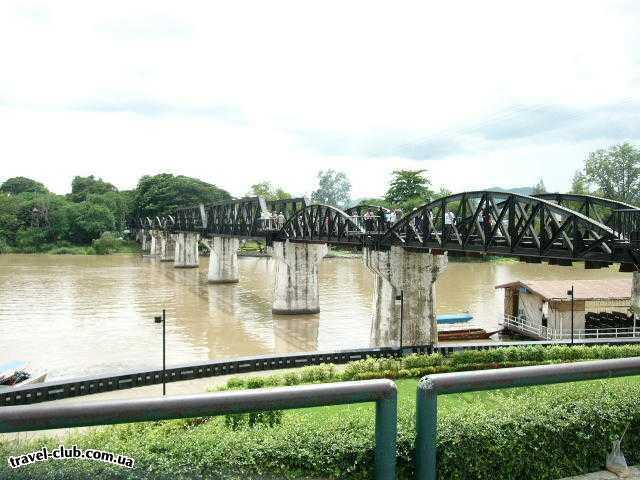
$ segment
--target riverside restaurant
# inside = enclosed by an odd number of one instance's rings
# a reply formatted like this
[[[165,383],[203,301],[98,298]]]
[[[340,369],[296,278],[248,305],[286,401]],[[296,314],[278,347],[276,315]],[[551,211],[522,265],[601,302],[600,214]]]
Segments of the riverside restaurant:
[[[504,330],[538,340],[565,340],[571,338],[580,339],[627,338],[640,338],[640,325],[636,325],[636,317],[631,310],[631,279],[626,279],[545,281],[537,280],[520,280],[496,286],[495,289],[504,289],[504,315],[503,326]]]

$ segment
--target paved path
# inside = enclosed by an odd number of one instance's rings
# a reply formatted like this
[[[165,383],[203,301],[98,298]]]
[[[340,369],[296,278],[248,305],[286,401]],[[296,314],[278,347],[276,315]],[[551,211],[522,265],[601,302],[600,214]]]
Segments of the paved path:
[[[237,377],[264,376],[290,371],[295,369],[282,369],[276,370],[236,374],[168,383],[166,387],[168,396],[185,395],[205,393],[208,387],[224,385],[230,378]],[[162,396],[162,385],[151,385],[136,388],[106,392],[84,396],[51,401],[42,405],[50,405],[73,404],[102,401],[130,399]],[[26,440],[36,437],[51,437],[64,438],[74,433],[102,427],[80,427],[68,429],[58,429],[6,434],[0,434],[0,441],[15,441]]]
[[[610,472],[606,471],[601,471],[579,476],[563,479],[564,480],[616,480],[622,478]],[[640,480],[640,468],[636,466],[637,467],[630,467],[630,476],[624,477],[628,480]]]

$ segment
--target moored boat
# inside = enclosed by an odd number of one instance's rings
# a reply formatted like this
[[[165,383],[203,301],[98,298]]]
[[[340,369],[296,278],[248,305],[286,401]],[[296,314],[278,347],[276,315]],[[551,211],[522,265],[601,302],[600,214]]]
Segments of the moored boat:
[[[34,370],[30,368],[27,362],[18,360],[2,364],[0,364],[0,390],[4,389],[24,386],[36,383],[43,383],[48,372],[39,370]]]

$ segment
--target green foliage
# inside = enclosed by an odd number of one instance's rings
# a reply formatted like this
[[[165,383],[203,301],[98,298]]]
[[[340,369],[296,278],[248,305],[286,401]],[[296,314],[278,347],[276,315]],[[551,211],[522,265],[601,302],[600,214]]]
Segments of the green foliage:
[[[587,181],[596,186],[598,195],[608,198],[634,204],[640,203],[640,150],[628,143],[611,146],[607,150],[601,149],[590,153],[585,162],[585,172]]]
[[[393,206],[384,198],[368,198],[364,199],[361,199],[356,203],[352,206],[364,205],[377,206],[388,208],[392,208]]]
[[[23,193],[48,193],[47,188],[41,183],[29,178],[23,177],[14,177],[5,181],[0,187],[0,192],[1,192],[13,195],[17,195]]]
[[[374,477],[374,407],[350,405],[293,411],[278,424],[256,424],[250,429],[247,424],[234,429],[217,418],[129,424],[90,431],[65,440],[65,444],[120,453],[135,458],[137,467],[130,471],[96,461],[40,462],[28,467],[12,470],[5,464],[0,467],[0,477],[12,480],[37,478],[74,480],[87,478],[134,479],[150,478],[165,479],[203,478],[220,480],[320,478],[362,480]],[[640,459],[640,392],[637,381],[613,380],[444,396],[439,401],[437,448],[438,452],[438,478],[468,480],[520,479],[525,480],[551,480],[601,470],[612,440],[628,428],[621,447],[629,462],[636,465]],[[415,405],[415,383],[411,382],[398,404],[398,479],[414,479]],[[0,456],[4,458],[34,450],[44,444],[53,449],[61,440],[55,437],[48,440],[0,444]]]
[[[257,412],[253,412],[242,414],[231,414],[225,415],[225,426],[233,431],[247,428],[254,428],[258,426],[263,426],[272,427],[281,424],[284,413],[280,410],[272,410],[274,411]],[[242,388],[251,389],[256,389],[271,386],[277,386],[280,378],[276,376],[266,377],[254,376],[241,381],[232,379],[228,382],[226,388],[231,389],[238,389]]]
[[[16,196],[5,193],[0,193],[0,238],[3,238],[4,242],[8,244],[15,242],[15,235],[20,225],[18,220],[19,200]]]
[[[213,185],[194,178],[183,176],[176,176],[166,173],[153,176],[142,176],[133,195],[133,208],[135,212],[144,212],[148,216],[162,215],[173,211],[179,207],[183,207],[216,202],[232,198],[227,192]]]
[[[569,193],[581,195],[589,195],[589,184],[586,176],[581,170],[577,170],[572,178],[571,185]]]
[[[547,191],[544,182],[542,178],[540,178],[538,182],[533,188],[532,196],[533,195],[547,193]]]
[[[90,195],[98,195],[117,192],[117,188],[110,183],[104,182],[101,178],[97,179],[92,175],[87,177],[75,176],[72,181],[72,190],[68,197],[72,202],[80,203],[87,200]]]
[[[601,387],[586,385],[557,386],[540,389],[526,389],[517,395],[495,395],[500,400],[493,405],[473,403],[466,408],[453,411],[440,419],[438,443],[439,455],[439,478],[493,479],[498,478],[540,479],[556,479],[602,469],[606,453],[614,437],[621,434],[627,424],[632,424],[622,445],[627,458],[635,464],[639,457],[638,437],[640,422],[639,389],[635,386],[617,384],[606,387],[603,382]]]
[[[121,241],[111,232],[103,232],[99,239],[94,239],[92,242],[92,246],[96,253],[100,255],[104,255],[114,253],[118,251]]]
[[[385,196],[385,200],[394,207],[400,208],[405,212],[411,211],[412,209],[429,202],[434,197],[434,193],[431,189],[431,182],[429,178],[425,176],[426,170],[394,170],[393,177]]]
[[[312,202],[340,207],[343,207],[350,202],[351,184],[344,172],[338,172],[331,169],[326,170],[322,170],[318,172],[318,189],[313,192],[311,197]]]
[[[640,356],[640,345],[631,344],[616,346],[601,345],[593,346],[570,346],[566,345],[509,347],[484,350],[466,350],[455,352],[447,356],[437,353],[429,355],[423,354],[414,354],[399,358],[380,358],[370,357],[366,359],[347,363],[342,371],[338,371],[334,364],[323,364],[316,366],[308,366],[280,374],[246,378],[236,377],[229,380],[223,389],[261,388],[266,387],[380,378],[419,378],[428,374],[496,368],[503,368],[575,361],[635,357]],[[213,387],[211,391],[219,390]]]
[[[112,212],[106,206],[85,202],[75,204],[68,204],[65,208],[67,217],[68,239],[74,242],[82,244],[87,244],[100,237],[104,231],[112,231],[115,226],[115,218]]]
[[[16,238],[15,242],[18,249],[23,252],[28,253],[35,253],[40,251],[45,248],[49,240],[47,231],[39,228],[34,228],[29,227],[18,230],[16,233]]]
[[[105,206],[113,213],[115,221],[115,227],[116,231],[121,232],[127,228],[127,222],[133,213],[133,197],[132,192],[128,191],[122,192],[108,192],[100,194],[89,194],[86,200],[88,203]]]
[[[256,196],[262,197],[267,200],[282,200],[291,198],[291,194],[283,190],[282,188],[273,186],[270,182],[264,181],[251,186],[247,196],[251,197]]]
[[[26,253],[45,252],[56,254],[79,254],[96,253],[89,245],[97,239],[96,247],[99,253],[139,251],[138,247],[130,242],[119,241],[115,243],[109,238],[99,239],[104,232],[113,232],[118,238],[127,228],[127,222],[132,215],[137,201],[149,201],[157,208],[166,208],[162,205],[163,199],[178,200],[172,204],[188,205],[230,198],[228,194],[207,183],[186,177],[163,175],[141,178],[142,191],[120,191],[111,184],[93,176],[73,178],[72,192],[66,196],[49,193],[43,185],[23,177],[10,178],[0,188],[0,238],[2,242],[0,253],[14,251]]]
[[[0,236],[0,254],[4,254],[9,253],[13,250],[12,249],[8,242],[4,237]]]

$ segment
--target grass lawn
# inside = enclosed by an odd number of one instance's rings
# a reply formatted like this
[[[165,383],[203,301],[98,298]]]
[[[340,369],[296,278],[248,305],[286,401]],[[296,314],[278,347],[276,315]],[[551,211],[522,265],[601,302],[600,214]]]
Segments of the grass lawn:
[[[557,390],[560,395],[565,388],[571,388],[571,384],[557,384],[544,386],[509,388],[505,389],[470,392],[442,395],[438,397],[438,406],[440,415],[458,409],[463,409],[471,403],[482,402],[488,407],[498,404],[506,397],[512,397],[543,390],[550,391]],[[324,421],[332,420],[336,417],[346,418],[352,416],[368,415],[373,417],[375,411],[373,403],[317,407],[287,411],[285,418],[290,417],[290,421]],[[416,395],[418,383],[418,379],[401,379],[395,381],[398,389],[398,410],[415,408]],[[575,382],[572,385],[590,388],[604,388],[609,384],[621,384],[625,383],[635,385],[640,384],[640,376],[598,380]]]

